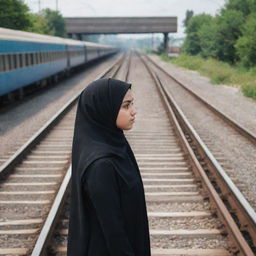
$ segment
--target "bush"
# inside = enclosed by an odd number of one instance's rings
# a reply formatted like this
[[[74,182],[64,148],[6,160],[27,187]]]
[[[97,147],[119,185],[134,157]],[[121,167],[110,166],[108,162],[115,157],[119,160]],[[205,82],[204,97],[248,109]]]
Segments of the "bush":
[[[238,40],[235,45],[238,54],[240,58],[241,62],[244,66],[249,67],[256,65],[256,44],[255,40],[256,36],[256,29],[255,31],[256,23],[256,13],[254,13],[249,16],[245,24],[244,24],[242,32],[244,34]]]
[[[183,54],[176,58],[171,59],[166,56],[165,57],[161,56],[163,60],[167,61],[171,61],[173,63],[188,69],[193,70],[197,70],[201,74],[209,77],[214,84],[225,84],[237,87],[240,87],[244,95],[251,98],[256,99],[256,66],[252,67],[249,71],[242,67],[238,67],[232,66],[230,64],[215,60],[216,59],[205,59],[199,56],[192,56]]]
[[[243,94],[248,97],[252,98],[256,100],[256,80],[254,84],[248,84],[242,85],[241,89],[242,89]]]

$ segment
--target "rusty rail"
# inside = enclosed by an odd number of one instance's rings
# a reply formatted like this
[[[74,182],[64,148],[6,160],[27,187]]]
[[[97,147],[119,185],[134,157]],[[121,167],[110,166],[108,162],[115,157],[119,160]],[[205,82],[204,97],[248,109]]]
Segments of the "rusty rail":
[[[225,229],[232,242],[231,247],[232,253],[235,255],[254,255],[254,254],[244,238],[238,227],[220,197],[211,183],[208,177],[197,159],[184,134],[181,123],[187,124],[186,132],[190,134],[194,134],[198,139],[199,137],[175,102],[173,98],[170,93],[166,90],[161,82],[160,78],[151,70],[145,60],[141,58],[147,69],[151,75],[157,86],[159,94],[162,99],[166,109],[169,114],[169,118],[171,123],[176,127],[176,131],[185,152],[192,165],[192,169],[197,180],[201,182],[204,192],[209,198],[213,211],[215,212],[225,225]],[[253,217],[252,223],[256,223]],[[231,189],[229,193],[234,193]],[[206,149],[205,144],[202,148]],[[241,223],[245,223],[244,219],[240,219],[244,222]],[[244,211],[248,213],[246,208]],[[253,226],[255,230],[255,224]],[[188,128],[192,128],[191,130]],[[208,149],[208,153],[210,153]]]

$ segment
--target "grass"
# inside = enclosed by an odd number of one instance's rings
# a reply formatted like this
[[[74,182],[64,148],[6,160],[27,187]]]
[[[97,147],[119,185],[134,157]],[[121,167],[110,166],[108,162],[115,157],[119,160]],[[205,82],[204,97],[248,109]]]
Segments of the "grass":
[[[239,87],[245,96],[252,98],[256,100],[256,67],[252,68],[249,70],[239,67],[234,67],[226,63],[218,61],[214,59],[205,59],[199,56],[180,55],[179,57],[175,58],[170,58],[166,55],[161,55],[161,59],[183,67],[192,70],[196,70],[201,74],[210,78],[211,82],[215,84],[224,84],[236,87]]]

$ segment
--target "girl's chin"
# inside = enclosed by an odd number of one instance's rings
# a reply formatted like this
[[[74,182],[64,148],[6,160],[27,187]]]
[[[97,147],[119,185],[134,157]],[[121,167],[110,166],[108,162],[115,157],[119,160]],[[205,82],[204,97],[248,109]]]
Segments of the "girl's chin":
[[[129,124],[131,125],[127,125],[123,130],[131,130],[133,128],[133,124]]]

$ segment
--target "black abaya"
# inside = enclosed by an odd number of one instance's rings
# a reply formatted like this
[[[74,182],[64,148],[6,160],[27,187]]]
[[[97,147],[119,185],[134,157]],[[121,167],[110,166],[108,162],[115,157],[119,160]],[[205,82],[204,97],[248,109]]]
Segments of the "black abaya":
[[[80,96],[78,105],[72,151],[72,182],[71,201],[68,242],[68,256],[150,256],[150,246],[148,222],[143,185],[137,164],[131,149],[122,131],[116,127],[115,122],[124,96],[131,85],[121,81],[112,79],[100,79],[89,85]]]

